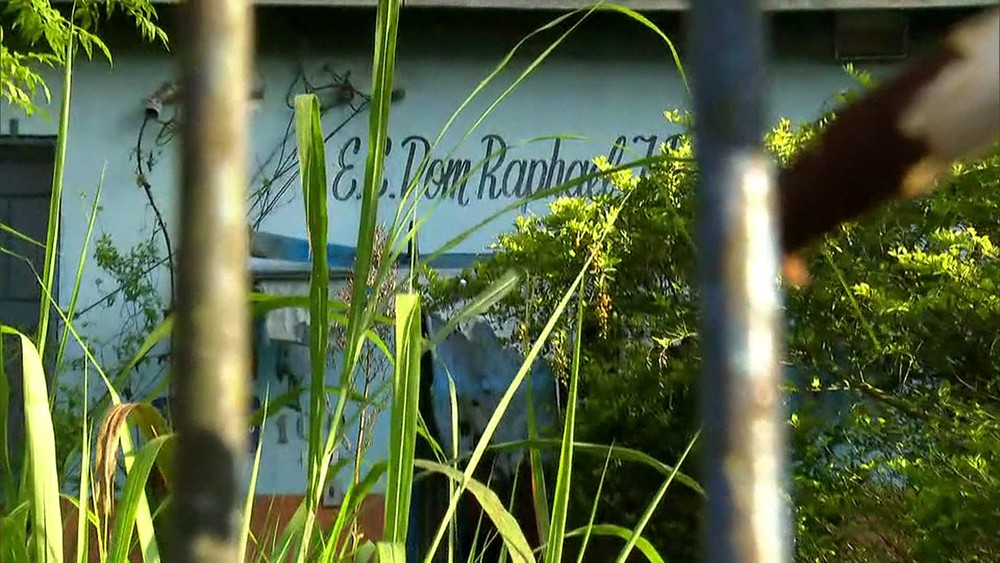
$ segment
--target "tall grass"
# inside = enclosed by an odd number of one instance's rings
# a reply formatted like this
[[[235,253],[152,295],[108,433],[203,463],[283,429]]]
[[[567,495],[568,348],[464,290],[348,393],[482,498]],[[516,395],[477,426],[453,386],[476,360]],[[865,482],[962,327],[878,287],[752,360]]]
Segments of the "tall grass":
[[[55,439],[51,419],[48,414],[48,398],[46,380],[39,352],[27,336],[15,330],[4,327],[0,335],[13,335],[18,337],[21,345],[26,447],[26,475],[30,476],[27,493],[29,508],[31,528],[28,544],[33,547],[34,560],[40,562],[61,561],[63,554],[63,540],[59,499],[58,477],[56,473],[55,456]]]
[[[420,376],[414,353],[430,349],[461,321],[482,312],[518,285],[517,275],[513,273],[470,303],[425,342],[420,342],[419,331],[407,326],[420,306],[416,294],[397,295],[397,324],[391,428],[384,542],[377,546],[382,557],[397,557],[405,545],[412,470],[413,466],[444,474],[455,482],[446,514],[439,524],[426,561],[432,560],[453,518],[459,498],[468,490],[478,499],[500,533],[509,554],[515,561],[533,560],[520,528],[500,501],[486,493],[490,490],[472,477],[514,395],[538,355],[548,335],[580,285],[590,261],[589,257],[576,281],[569,289],[512,381],[462,472],[431,460],[413,460],[412,442],[418,435],[414,393]],[[353,286],[348,317],[348,333],[336,407],[325,421],[317,411],[310,419],[310,426],[329,428],[319,468],[311,470],[310,489],[317,492],[325,483],[325,469],[340,428],[340,422],[364,336],[369,330],[380,304],[371,298],[387,280],[391,267],[437,206],[437,200],[425,214],[416,218],[417,204],[427,187],[418,184],[419,171],[403,195],[388,233],[388,256],[376,266],[374,287],[368,287],[378,202],[377,195],[384,165],[384,145],[389,117],[389,105],[399,4],[392,0],[381,0],[378,5],[375,51],[373,55],[372,112],[369,124],[369,151],[365,169]],[[546,560],[558,560],[565,537],[565,511],[571,479],[572,453],[575,448],[572,431],[573,418],[569,415],[560,448],[561,458],[557,473],[557,514],[542,535],[555,540],[546,544]],[[614,9],[652,28],[650,21],[625,8],[601,3],[557,18],[532,33],[530,37],[551,29],[577,15],[578,19],[545,50],[537,56],[509,87],[480,114],[463,139],[469,135],[588,15],[599,9]],[[299,135],[300,147],[322,147],[322,134],[318,126],[318,104],[307,96],[297,99],[296,108],[307,109],[314,115],[297,115],[297,127],[312,134],[313,140]],[[420,165],[426,166],[443,135],[459,115],[484,88],[505,69],[525,42],[520,43],[503,59],[494,71],[471,93],[445,125]],[[533,194],[531,200],[552,196],[588,179],[649,163],[655,159],[645,159],[606,170]],[[325,242],[313,236],[322,229],[308,226],[314,259],[311,296],[329,281],[318,275],[326,269],[316,263]],[[298,560],[304,560],[312,542],[311,531],[315,518],[308,506],[315,506],[316,496],[306,500]],[[430,258],[451,248],[499,216],[525,203],[520,200],[443,245]],[[314,203],[312,194],[325,191],[325,183],[313,185],[303,173],[303,200]],[[646,554],[651,548],[637,529],[629,536],[623,554],[638,544]],[[324,542],[328,546],[338,543],[342,527],[335,525]],[[321,328],[314,328],[312,343],[324,347],[317,335]],[[323,220],[318,213],[307,213],[307,220]],[[669,40],[660,32],[678,62],[677,54]],[[530,478],[538,480],[539,472],[533,471]],[[317,179],[323,175],[316,173],[308,178]]]
[[[310,278],[310,316],[315,321],[310,324],[309,349],[311,362],[309,416],[311,422],[308,433],[307,517],[304,526],[304,537],[309,537],[313,521],[311,515],[315,514],[321,495],[325,463],[321,462],[322,425],[316,423],[325,411],[325,392],[326,360],[329,328],[327,323],[320,320],[327,318],[327,305],[329,293],[329,271],[326,251],[328,226],[326,192],[326,164],[320,126],[318,102],[315,98],[298,97],[295,104],[296,127],[307,231],[312,255],[312,266]],[[309,542],[303,542],[298,561],[303,561]]]
[[[477,117],[463,141],[594,12],[605,9],[624,15],[658,34],[665,42],[686,86],[682,65],[671,41],[647,19],[626,7],[601,2],[554,18],[517,44],[459,106],[444,125],[400,201],[387,234],[386,256],[373,259],[394,73],[400,0],[380,0],[377,6],[368,141],[351,294],[346,303],[330,298],[327,257],[328,217],[326,163],[318,100],[310,94],[295,99],[295,123],[305,224],[311,251],[310,295],[298,297],[249,296],[255,316],[282,307],[307,307],[311,317],[309,347],[312,368],[308,386],[265,401],[252,423],[259,424],[302,391],[309,394],[306,497],[266,559],[308,561],[405,561],[412,486],[417,473],[443,475],[451,484],[446,513],[439,523],[429,523],[435,534],[424,561],[431,562],[454,523],[459,499],[470,493],[498,531],[507,556],[514,561],[563,560],[567,538],[585,537],[577,558],[582,561],[589,536],[612,535],[623,538],[621,562],[635,549],[652,561],[662,560],[641,532],[674,479],[699,491],[695,482],[673,467],[626,448],[579,443],[574,436],[579,387],[583,305],[580,295],[593,256],[588,257],[527,354],[470,455],[459,455],[456,442],[445,448],[434,442],[419,416],[420,356],[434,348],[464,320],[483,313],[523,282],[513,271],[462,307],[436,333],[421,337],[421,298],[413,290],[417,258],[413,258],[407,290],[394,293],[395,318],[384,318],[383,292],[399,258],[443,198],[439,198],[419,217],[416,206],[428,187],[418,183],[441,140],[460,115],[510,65],[527,41],[555,31],[557,35]],[[81,256],[67,314],[53,298],[66,135],[72,72],[67,62],[60,131],[44,270],[38,280],[44,292],[41,322],[36,343],[4,326],[4,334],[18,334],[23,354],[28,443],[25,487],[8,486],[8,502],[0,516],[0,553],[5,561],[63,561],[62,516],[48,389],[41,361],[50,310],[65,322],[58,358],[71,337],[80,345],[88,364],[103,380],[108,400],[95,406],[103,422],[91,448],[93,413],[85,409],[81,422],[79,492],[73,503],[79,512],[76,561],[87,560],[91,527],[96,531],[100,561],[124,561],[137,550],[144,561],[159,561],[154,508],[147,494],[149,477],[157,472],[168,486],[163,503],[169,503],[172,434],[147,401],[123,404],[116,390],[142,358],[173,330],[170,316],[152,333],[121,372],[107,375],[70,321],[86,258]],[[362,477],[351,482],[333,524],[323,531],[316,528],[322,492],[336,467],[330,463],[345,431],[344,415],[348,401],[365,401],[354,388],[354,377],[365,345],[381,351],[392,366],[389,452]],[[575,300],[577,326],[567,405],[561,439],[539,439],[534,431],[521,443],[490,445],[498,426],[557,322]],[[584,454],[651,465],[667,477],[634,529],[594,521],[580,529],[566,531],[575,455]],[[533,548],[503,499],[473,476],[488,449],[527,448],[542,546]],[[602,170],[535,193],[504,208],[440,246],[426,261],[453,248],[484,226],[530,201],[544,199],[592,179],[656,162],[663,157],[650,157]],[[384,537],[358,543],[345,538],[371,489],[386,477]],[[331,322],[346,328],[338,385],[328,386],[326,368]],[[239,543],[247,556],[253,539],[249,528],[257,470],[262,453],[258,445]],[[554,495],[549,499],[538,450],[558,449]],[[416,459],[416,440],[429,440],[438,460]],[[126,474],[116,502],[115,470],[120,454]],[[385,342],[374,329],[376,324],[395,326],[392,340]],[[452,420],[460,416],[452,392]],[[469,175],[487,162],[490,155],[470,170]]]
[[[21,484],[5,483],[6,503],[0,516],[0,553],[5,561],[62,562],[64,558],[61,496],[51,410],[54,400],[48,391],[49,383],[43,363],[47,346],[50,314],[55,311],[64,323],[65,329],[53,370],[51,386],[55,387],[68,334],[75,339],[104,379],[111,400],[117,406],[122,406],[118,395],[73,326],[69,316],[53,297],[57,274],[64,173],[72,94],[74,42],[71,33],[67,42],[65,63],[43,270],[40,275],[28,259],[2,247],[0,251],[25,261],[35,276],[42,294],[38,326],[33,340],[14,328],[0,324],[0,335],[14,335],[19,342],[24,402],[25,445]],[[144,492],[146,464],[155,461],[160,447],[148,445],[135,457],[130,424],[124,420],[119,429],[120,447],[127,474],[123,516],[119,520],[120,539],[113,545],[116,553],[128,550],[118,544],[130,540],[133,526],[138,533],[143,559],[158,559],[158,551],[151,512]],[[81,523],[90,521],[88,509],[89,475],[89,422],[86,408],[81,421],[81,442],[80,495],[75,503]],[[84,240],[83,253],[71,290],[70,308],[74,307],[82,279],[85,253],[91,237],[103,180],[102,174]],[[0,380],[7,384],[3,355],[0,359]],[[84,557],[87,542],[78,544],[77,561]],[[4,411],[2,435],[8,436],[7,415]],[[78,530],[78,539],[86,535]]]

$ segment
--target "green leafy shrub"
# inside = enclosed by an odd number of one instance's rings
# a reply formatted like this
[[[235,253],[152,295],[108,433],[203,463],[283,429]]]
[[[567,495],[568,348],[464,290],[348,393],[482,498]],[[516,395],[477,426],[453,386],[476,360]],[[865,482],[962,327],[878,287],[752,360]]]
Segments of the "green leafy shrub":
[[[495,246],[498,252],[466,273],[464,285],[458,278],[442,279],[431,275],[427,290],[431,307],[442,307],[477,294],[512,267],[524,272],[522,285],[489,311],[497,322],[515,321],[520,328],[510,342],[516,347],[535,338],[549,319],[554,305],[579,272],[591,250],[596,254],[583,294],[585,302],[578,437],[580,441],[633,447],[668,463],[676,461],[697,429],[695,387],[698,362],[694,330],[697,319],[692,279],[694,252],[690,235],[692,183],[695,177],[690,143],[684,140],[677,147],[665,149],[675,159],[653,167],[642,178],[621,172],[613,178],[615,189],[589,199],[564,196],[552,202],[548,215],[519,217],[513,232],[501,235]],[[611,460],[595,520],[633,526],[646,507],[652,490],[634,487],[635,482],[658,483],[662,480],[653,470],[635,464]],[[693,516],[700,501],[695,491],[673,486],[647,527],[646,536],[651,539],[695,535]],[[569,527],[585,524],[604,466],[604,459],[576,459]],[[568,374],[575,319],[564,315],[544,351],[558,378]],[[664,557],[685,559],[693,542],[659,542],[656,547]],[[617,554],[618,540],[608,541],[605,553],[598,538],[591,538],[590,554],[597,560]],[[602,242],[597,242],[612,220],[614,224]],[[684,465],[684,472],[695,471],[690,461]],[[682,120],[679,114],[669,114],[670,119]]]
[[[932,197],[897,204],[840,229],[814,248],[808,256],[813,283],[786,294],[788,385],[793,401],[791,423],[798,559],[813,561],[995,560],[1000,548],[992,533],[1000,519],[997,459],[1000,431],[996,418],[1000,365],[999,263],[995,242],[1000,234],[1000,149],[973,163],[960,164]],[[698,183],[690,139],[683,135],[675,146],[660,148],[669,159],[638,177],[618,173],[613,189],[589,199],[562,196],[551,203],[548,215],[518,217],[512,231],[498,236],[495,255],[456,278],[443,279],[431,274],[426,289],[431,307],[444,307],[476,294],[512,267],[524,271],[526,282],[490,312],[497,322],[517,322],[516,346],[538,334],[557,300],[583,264],[587,250],[598,252],[585,291],[586,307],[577,436],[579,441],[630,446],[670,464],[677,459],[698,423],[697,379],[699,367],[693,234],[693,195]],[[674,487],[649,525],[647,535],[664,556],[675,561],[697,558],[701,497],[686,488]],[[634,465],[612,462],[598,507],[597,519],[632,525],[648,503],[655,477]],[[765,137],[765,146],[780,164],[794,157],[835,115],[826,113],[814,122],[797,124],[782,119]],[[577,460],[570,518],[586,519],[604,465],[601,460]],[[565,375],[573,339],[571,319],[565,317],[544,353],[557,374]],[[595,239],[620,205],[614,226],[601,245]],[[698,479],[696,451],[684,470]],[[669,121],[687,124],[687,117],[668,111]],[[871,83],[867,75],[855,74],[863,87]],[[838,93],[843,102],[858,92]]]
[[[1000,545],[993,532],[1000,521],[997,456],[1000,451],[1000,423],[996,420],[1000,385],[1000,297],[1000,256],[994,242],[1000,237],[998,182],[1000,175],[1000,149],[971,164],[959,165],[932,198],[899,204],[859,225],[848,226],[824,243],[812,266],[817,282],[802,291],[789,293],[788,310],[797,325],[790,333],[789,358],[807,374],[810,399],[793,426],[801,468],[796,475],[799,503],[800,553],[808,560],[867,561],[988,561],[1000,558]]]
[[[167,46],[167,35],[157,24],[157,13],[150,0],[109,0],[105,2],[86,1],[76,2],[68,9],[60,9],[49,1],[29,0],[8,0],[0,11],[0,61],[0,100],[22,110],[28,115],[43,111],[36,99],[39,90],[44,96],[46,105],[50,100],[50,92],[41,73],[43,68],[60,68],[66,64],[67,47],[72,41],[89,59],[97,49],[111,63],[111,53],[102,39],[95,32],[102,20],[121,14],[132,21],[145,41],[158,41]],[[10,30],[10,34],[4,35],[4,27]]]

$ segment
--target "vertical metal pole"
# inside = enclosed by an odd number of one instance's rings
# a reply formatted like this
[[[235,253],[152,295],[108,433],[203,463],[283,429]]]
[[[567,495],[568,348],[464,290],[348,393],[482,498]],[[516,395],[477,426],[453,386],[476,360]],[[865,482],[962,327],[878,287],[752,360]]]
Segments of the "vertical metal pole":
[[[239,561],[237,546],[239,515],[248,431],[248,395],[250,368],[246,210],[248,105],[253,30],[250,0],[188,0],[184,22],[183,90],[184,94],[181,212],[181,242],[179,250],[177,320],[175,328],[176,355],[173,374],[177,392],[177,429],[176,486],[172,513],[176,536],[170,551],[173,560],[188,563],[225,563]]]
[[[784,563],[790,560],[790,533],[783,489],[785,445],[779,365],[782,338],[775,211],[770,161],[762,151],[767,31],[759,0],[694,0],[690,16],[690,44],[693,73],[696,149],[701,178],[698,196],[698,233],[704,369],[701,390],[701,406],[706,438],[704,476],[708,497],[708,514],[704,534],[706,561],[713,563]]]

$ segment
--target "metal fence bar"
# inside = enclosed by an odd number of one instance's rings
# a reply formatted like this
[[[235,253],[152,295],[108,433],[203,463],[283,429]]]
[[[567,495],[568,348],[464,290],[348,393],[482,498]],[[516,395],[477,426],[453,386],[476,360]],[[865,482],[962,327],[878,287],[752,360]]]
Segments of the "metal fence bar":
[[[701,405],[705,431],[704,478],[709,498],[704,536],[706,560],[711,563],[784,563],[790,560],[790,531],[783,487],[785,450],[783,405],[781,400],[779,355],[782,348],[781,312],[778,281],[778,252],[771,164],[761,149],[767,69],[766,53],[767,31],[759,0],[694,0],[690,15],[690,58],[693,68],[696,149],[702,181],[698,193],[698,237],[704,371],[701,389]]]
[[[181,211],[181,242],[179,250],[177,317],[175,340],[176,430],[178,434],[174,504],[171,509],[176,535],[170,549],[170,560],[197,563],[222,563],[239,561],[237,544],[248,431],[250,344],[247,259],[249,254],[246,221],[248,98],[253,42],[252,9],[248,0],[188,0],[185,10],[183,73],[184,100]]]

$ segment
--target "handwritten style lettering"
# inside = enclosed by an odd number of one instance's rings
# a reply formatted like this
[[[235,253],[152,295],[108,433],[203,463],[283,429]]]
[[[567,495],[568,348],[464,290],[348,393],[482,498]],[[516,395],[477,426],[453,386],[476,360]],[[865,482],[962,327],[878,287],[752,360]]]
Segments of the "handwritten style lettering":
[[[412,187],[425,186],[425,199],[447,199],[463,207],[470,205],[473,201],[520,200],[569,182],[577,181],[560,192],[574,197],[592,197],[608,193],[614,189],[609,177],[594,177],[580,180],[599,171],[591,159],[566,159],[563,139],[551,139],[545,158],[513,158],[514,148],[501,135],[490,133],[480,139],[482,154],[475,160],[467,158],[426,159],[432,143],[421,135],[408,135],[396,146],[390,137],[386,145],[386,160],[394,151],[406,160],[397,170],[402,170],[402,176],[398,184],[391,185],[387,173],[379,191],[379,198],[399,199]],[[349,137],[335,152],[337,168],[331,183],[331,192],[334,199],[344,201],[361,199],[365,155],[360,136]],[[612,166],[619,166],[626,162],[626,152],[630,159],[652,157],[661,143],[675,144],[677,136],[637,135],[630,138],[620,134],[604,155]]]

